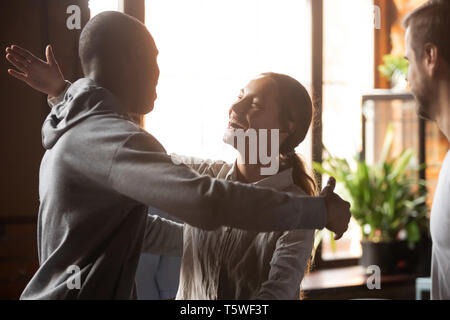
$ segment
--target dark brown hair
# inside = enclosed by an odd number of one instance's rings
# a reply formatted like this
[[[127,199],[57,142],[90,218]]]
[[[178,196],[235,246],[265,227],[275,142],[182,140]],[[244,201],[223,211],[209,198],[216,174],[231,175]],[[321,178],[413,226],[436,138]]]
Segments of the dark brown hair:
[[[412,47],[416,55],[420,60],[423,56],[423,48],[426,43],[431,43],[438,47],[440,54],[447,63],[450,64],[450,0],[430,0],[406,16],[403,22],[403,26],[406,28],[410,27],[412,43]]]
[[[313,116],[313,105],[309,94],[304,86],[294,78],[283,74],[270,72],[261,74],[269,77],[276,82],[278,93],[278,101],[280,108],[280,121],[282,125],[288,124],[289,120],[295,124],[294,130],[283,142],[280,147],[280,153],[282,160],[285,160],[289,166],[293,168],[293,182],[307,194],[311,196],[316,196],[319,194],[317,182],[313,174],[307,171],[305,162],[295,153],[295,149],[305,138],[309,129]],[[309,273],[312,263],[312,256],[311,256],[306,267],[305,274]],[[299,299],[304,299],[304,293],[301,289]]]
[[[313,174],[308,173],[305,163],[294,151],[297,146],[304,140],[309,129],[313,115],[313,111],[312,102],[309,94],[302,84],[292,77],[282,74],[269,72],[261,74],[269,77],[276,83],[278,91],[278,96],[280,108],[280,122],[285,125],[290,121],[296,125],[291,133],[283,142],[280,147],[280,154],[283,160],[285,160],[289,166],[293,168],[293,182],[309,195],[314,196],[318,194],[318,190],[317,183]]]

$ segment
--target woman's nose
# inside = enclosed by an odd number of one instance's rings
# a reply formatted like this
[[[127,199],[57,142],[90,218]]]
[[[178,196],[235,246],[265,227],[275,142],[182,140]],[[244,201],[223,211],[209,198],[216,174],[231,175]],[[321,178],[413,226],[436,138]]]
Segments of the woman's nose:
[[[241,100],[233,104],[231,108],[230,109],[230,114],[231,116],[231,112],[235,112],[237,115],[241,115],[245,114],[247,109],[245,101]]]

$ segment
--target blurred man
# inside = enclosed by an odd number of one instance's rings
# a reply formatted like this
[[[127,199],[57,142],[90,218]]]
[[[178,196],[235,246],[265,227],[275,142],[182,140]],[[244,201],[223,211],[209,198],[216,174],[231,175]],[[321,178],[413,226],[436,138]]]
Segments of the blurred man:
[[[418,115],[428,120],[435,121],[445,136],[450,140],[450,1],[430,1],[409,14],[403,22],[406,29],[406,57],[410,63],[408,81],[418,103]],[[431,234],[433,242],[431,279],[432,277],[431,299],[450,299],[450,153],[447,153],[441,170],[431,213]]]

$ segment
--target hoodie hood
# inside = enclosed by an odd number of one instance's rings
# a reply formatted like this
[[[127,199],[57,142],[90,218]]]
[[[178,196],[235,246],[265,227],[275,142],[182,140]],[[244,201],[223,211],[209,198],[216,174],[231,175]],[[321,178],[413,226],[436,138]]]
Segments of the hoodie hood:
[[[104,114],[109,114],[113,112],[130,121],[125,109],[116,97],[108,90],[99,86],[96,82],[88,78],[82,78],[73,83],[68,89],[65,94],[63,100],[58,103],[54,106],[44,122],[42,129],[42,142],[45,149],[51,149],[62,135],[71,128],[90,116]]]

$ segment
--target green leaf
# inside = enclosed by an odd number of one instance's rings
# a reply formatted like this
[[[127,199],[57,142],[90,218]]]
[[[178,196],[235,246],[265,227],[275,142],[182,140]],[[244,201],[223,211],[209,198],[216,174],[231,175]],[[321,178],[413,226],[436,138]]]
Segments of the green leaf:
[[[388,126],[384,141],[382,150],[379,162],[381,164],[385,163],[388,155],[391,148],[394,136],[394,127],[392,123],[391,122]]]
[[[426,231],[428,227],[428,221],[427,214],[429,209],[426,203],[427,188],[424,180],[417,179],[417,173],[420,166],[411,166],[415,151],[408,149],[396,156],[388,158],[393,140],[394,129],[392,123],[388,128],[383,147],[381,161],[374,165],[370,165],[356,156],[352,167],[347,160],[333,157],[327,151],[328,157],[321,163],[314,163],[313,167],[319,173],[334,176],[339,183],[338,187],[343,187],[345,192],[341,196],[351,203],[351,211],[353,216],[361,226],[370,225],[370,234],[364,235],[364,239],[375,241],[393,241],[400,230],[407,229],[408,241],[415,242],[420,236],[420,232]],[[381,232],[381,236],[377,233],[377,229]]]
[[[420,229],[417,223],[413,221],[406,225],[407,238],[409,243],[415,243],[419,241],[421,236],[420,233]]]
[[[396,161],[396,165],[392,173],[390,174],[389,179],[395,180],[393,179],[395,179],[399,176],[404,174],[407,167],[410,163],[412,158],[414,154],[414,152],[412,149],[408,149],[403,152],[402,153]]]
[[[406,78],[408,71],[409,65],[408,61],[401,56],[395,56],[388,54],[383,56],[383,64],[378,67],[379,73],[383,76],[389,81],[391,81],[394,74],[399,74]]]

